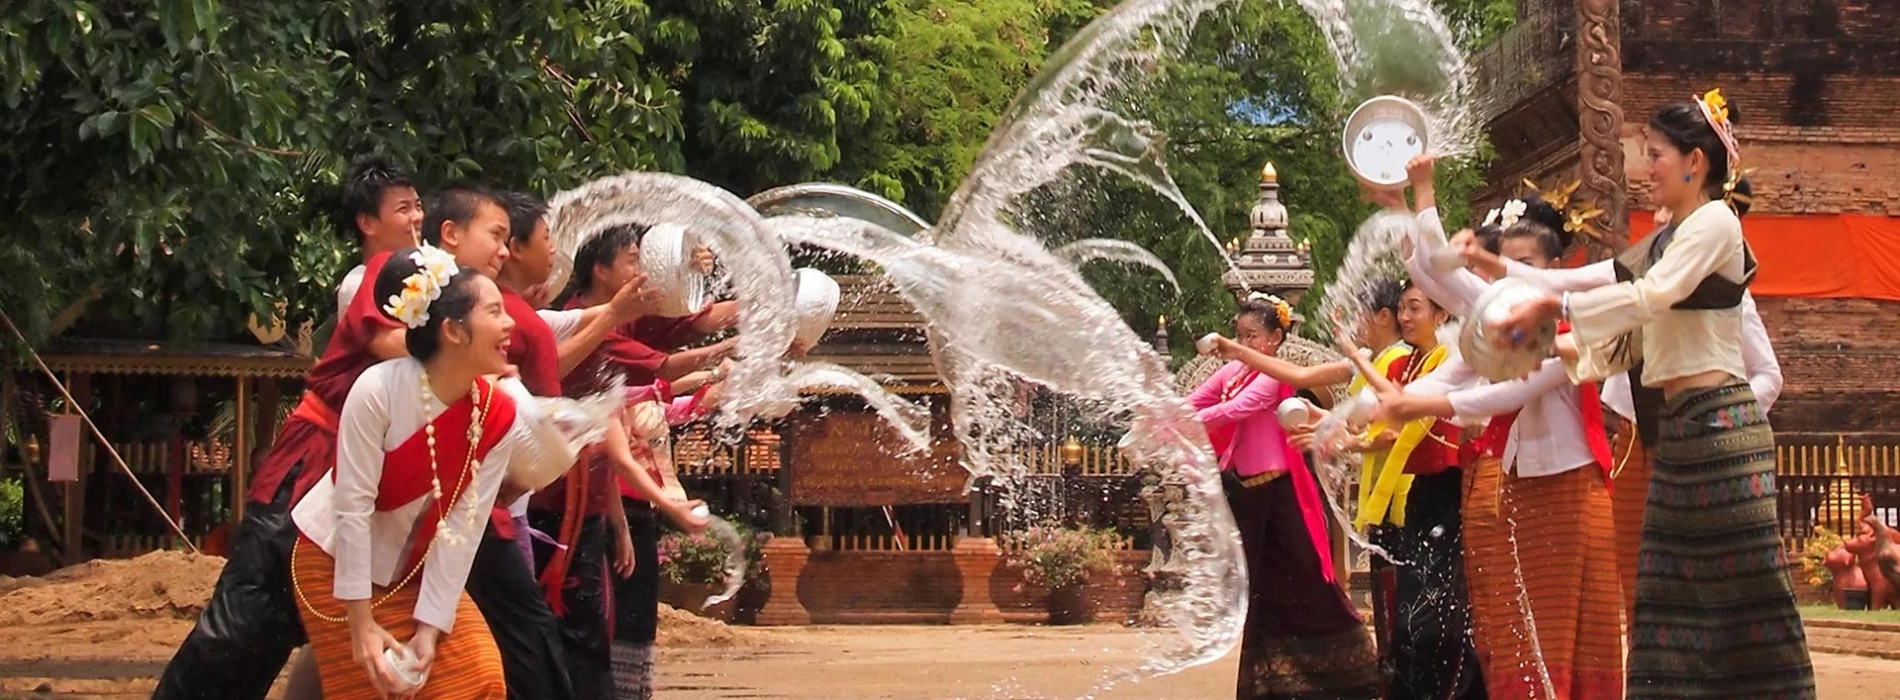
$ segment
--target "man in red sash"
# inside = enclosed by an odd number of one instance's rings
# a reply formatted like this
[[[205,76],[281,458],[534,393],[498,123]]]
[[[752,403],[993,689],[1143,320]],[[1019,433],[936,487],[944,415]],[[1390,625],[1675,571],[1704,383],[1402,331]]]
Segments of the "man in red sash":
[[[329,465],[334,447],[336,412],[358,374],[377,361],[405,354],[400,326],[379,312],[371,299],[355,299],[353,280],[374,279],[398,239],[416,237],[421,211],[408,170],[373,155],[353,163],[346,177],[338,219],[343,229],[356,232],[363,249],[364,263],[338,287],[338,318],[321,360],[306,377],[307,394],[253,472],[245,516],[236,528],[225,568],[204,614],[165,670],[153,698],[263,698],[292,650],[302,643],[304,635],[281,572],[296,537],[288,518],[289,506]]]
[[[360,373],[382,360],[406,355],[401,326],[381,312],[378,300],[357,293],[341,315],[322,358],[306,377],[306,394],[253,474],[252,507],[237,531],[226,566],[203,614],[162,675],[153,699],[224,698],[255,700],[265,697],[291,652],[307,640],[286,575],[297,532],[286,515],[291,506],[334,466],[338,410]],[[491,195],[474,187],[452,186],[431,197],[423,229],[433,240],[458,243],[457,262],[494,276],[506,257],[507,215]],[[551,644],[554,660],[536,665],[552,669],[525,689],[553,688],[555,694],[518,697],[572,697],[560,665],[558,644]],[[492,559],[496,549],[519,564],[521,560],[510,541],[485,537],[477,560]],[[365,260],[363,279],[374,280],[391,254],[385,252]],[[512,630],[501,630],[496,636],[506,658],[511,646],[528,646],[533,640],[508,639]],[[519,575],[532,591],[533,578],[523,565]],[[476,597],[474,577],[469,592]]]

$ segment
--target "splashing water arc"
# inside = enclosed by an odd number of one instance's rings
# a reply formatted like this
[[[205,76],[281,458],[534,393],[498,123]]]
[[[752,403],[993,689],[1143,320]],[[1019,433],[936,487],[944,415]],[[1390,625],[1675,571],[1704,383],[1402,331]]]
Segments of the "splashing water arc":
[[[729,428],[796,409],[802,387],[842,387],[862,395],[919,450],[928,443],[928,413],[844,367],[780,360],[795,331],[788,243],[815,247],[873,262],[924,318],[933,357],[951,396],[951,423],[973,481],[993,483],[1006,509],[1027,509],[1014,495],[1031,470],[1019,449],[1055,438],[1030,424],[1018,404],[1025,385],[1084,401],[1092,420],[1128,426],[1123,455],[1180,493],[1179,520],[1168,524],[1185,589],[1159,612],[1174,632],[1172,646],[1161,649],[1139,670],[1146,674],[1170,673],[1219,659],[1238,645],[1248,588],[1237,528],[1225,502],[1207,436],[1160,358],[1083,279],[1076,266],[1098,258],[1171,272],[1149,252],[1121,242],[1083,241],[1052,251],[1044,240],[1073,239],[1016,213],[1023,195],[1069,176],[1076,165],[1125,176],[1168,200],[1217,249],[1221,244],[1167,171],[1165,133],[1113,111],[1161,62],[1181,54],[1199,17],[1234,0],[1128,0],[1084,28],[1056,53],[1010,108],[934,226],[892,203],[839,186],[814,183],[760,202],[769,219],[723,189],[681,176],[633,173],[601,180],[555,197],[548,217],[558,249],[568,251],[610,225],[667,221],[692,226],[721,253],[741,305],[739,357],[719,420]],[[1406,94],[1427,109],[1434,153],[1457,156],[1475,143],[1467,72],[1443,20],[1422,0],[1297,0],[1321,28],[1349,94],[1388,91]],[[1349,264],[1369,266],[1364,274],[1342,272],[1343,278],[1371,280],[1376,260],[1391,258],[1397,237],[1381,233],[1356,242]],[[1324,307],[1342,322],[1363,312],[1364,284],[1350,281],[1331,287]],[[1319,470],[1336,514],[1349,476],[1340,459],[1331,459]],[[857,202],[856,208],[824,205],[825,198]]]

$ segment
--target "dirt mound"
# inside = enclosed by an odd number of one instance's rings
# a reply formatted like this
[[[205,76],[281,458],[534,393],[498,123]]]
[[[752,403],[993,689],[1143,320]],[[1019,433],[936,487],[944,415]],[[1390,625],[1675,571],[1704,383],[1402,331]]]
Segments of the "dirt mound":
[[[130,560],[94,560],[53,572],[43,577],[26,577],[7,582],[0,592],[0,625],[41,624],[69,621],[150,618],[188,618],[201,610],[209,598],[224,564],[224,558],[159,550]]]
[[[681,647],[754,647],[766,645],[770,634],[754,630],[736,629],[720,621],[701,617],[660,603],[658,615],[657,644],[660,648]]]

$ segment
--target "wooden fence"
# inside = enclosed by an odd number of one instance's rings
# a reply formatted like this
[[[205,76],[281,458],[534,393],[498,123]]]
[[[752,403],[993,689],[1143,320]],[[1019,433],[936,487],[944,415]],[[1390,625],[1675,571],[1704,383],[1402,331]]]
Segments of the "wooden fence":
[[[1891,526],[1900,525],[1900,444],[1846,444],[1845,439],[1837,439],[1836,444],[1784,444],[1777,447],[1778,506],[1782,536],[1791,550],[1801,551],[1819,527],[1850,536],[1859,528],[1864,495],[1871,500],[1875,515]]]

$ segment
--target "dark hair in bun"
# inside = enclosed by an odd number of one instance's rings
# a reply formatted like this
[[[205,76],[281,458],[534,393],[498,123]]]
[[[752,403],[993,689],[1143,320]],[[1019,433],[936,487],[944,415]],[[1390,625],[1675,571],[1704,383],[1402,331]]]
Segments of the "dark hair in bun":
[[[1525,237],[1535,238],[1540,251],[1548,258],[1555,259],[1560,258],[1573,242],[1573,236],[1564,229],[1564,217],[1558,210],[1536,194],[1521,199],[1527,205],[1523,216],[1501,232],[1499,239],[1500,249],[1503,240]]]
[[[1483,249],[1494,255],[1500,254],[1503,229],[1495,224],[1481,225],[1474,230],[1474,235]]]
[[[1738,180],[1729,196],[1728,201],[1738,217],[1746,216],[1752,207],[1752,200],[1753,194],[1752,185],[1748,179],[1744,178]]]
[[[440,351],[443,325],[450,320],[466,322],[474,308],[477,298],[474,281],[481,275],[471,268],[458,265],[455,273],[441,290],[439,296],[427,306],[428,319],[421,327],[408,329],[405,335],[405,346],[410,355],[421,361],[428,361]],[[420,267],[410,258],[417,248],[405,248],[392,253],[375,279],[373,291],[377,299],[386,299],[401,294],[409,277],[417,272]],[[396,319],[380,303],[378,307],[385,317]]]

